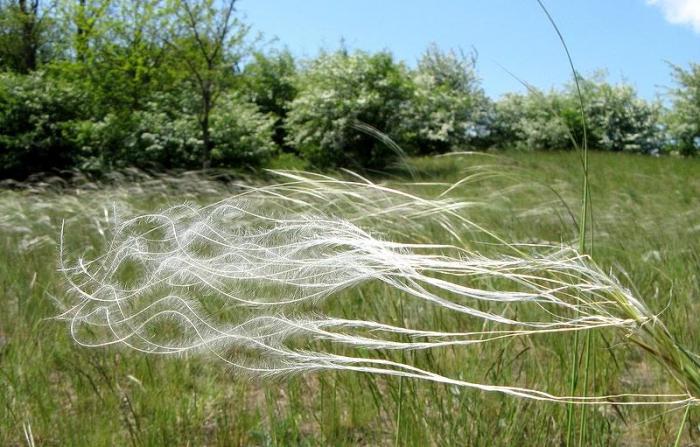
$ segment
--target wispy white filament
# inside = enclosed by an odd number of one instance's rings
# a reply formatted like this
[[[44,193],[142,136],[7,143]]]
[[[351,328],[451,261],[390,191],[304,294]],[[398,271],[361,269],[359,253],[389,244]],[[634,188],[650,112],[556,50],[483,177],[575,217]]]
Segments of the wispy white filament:
[[[77,259],[68,266],[66,249],[61,242],[61,260],[71,298],[63,317],[69,320],[73,339],[85,346],[123,345],[150,354],[177,354],[190,351],[212,354],[250,374],[266,376],[320,370],[341,370],[410,377],[541,400],[587,403],[683,403],[690,399],[687,395],[655,396],[558,397],[542,391],[458,380],[389,359],[384,353],[399,350],[425,350],[449,346],[468,346],[516,336],[616,327],[631,331],[655,320],[645,307],[613,277],[598,269],[588,258],[565,246],[531,249],[506,244],[507,254],[492,258],[464,248],[464,235],[485,233],[503,245],[502,241],[465,217],[476,203],[451,199],[444,194],[430,200],[361,179],[343,181],[319,175],[279,172],[286,182],[264,187],[241,186],[240,194],[208,206],[183,205],[114,222],[111,240],[102,255],[93,260]],[[487,329],[470,332],[446,332],[381,315],[370,318],[345,318],[327,313],[327,300],[350,300],[365,285],[376,285],[375,293],[362,299],[381,301],[406,299],[488,325]],[[515,305],[533,308],[534,319],[520,318],[510,310]]]

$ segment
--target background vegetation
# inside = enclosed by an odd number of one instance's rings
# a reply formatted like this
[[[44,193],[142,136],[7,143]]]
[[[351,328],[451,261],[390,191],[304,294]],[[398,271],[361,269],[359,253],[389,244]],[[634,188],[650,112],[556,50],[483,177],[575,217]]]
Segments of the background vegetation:
[[[216,167],[236,168],[262,166],[284,153],[283,161],[295,156],[316,167],[385,168],[397,157],[396,147],[377,139],[375,130],[386,134],[406,153],[420,155],[462,150],[517,147],[529,150],[564,150],[573,148],[572,138],[581,139],[583,126],[573,85],[545,92],[529,89],[527,94],[510,94],[498,99],[487,98],[480,85],[475,55],[430,46],[414,68],[394,59],[388,51],[371,54],[360,51],[322,51],[313,59],[296,61],[289,51],[265,45],[236,15],[235,1],[194,0],[0,0],[0,176],[21,179],[38,172],[78,169],[98,174],[129,166],[157,169]],[[694,64],[689,67],[670,67],[677,82],[664,102],[642,100],[630,85],[613,85],[600,73],[581,78],[593,150],[694,155],[700,145],[700,69]]]

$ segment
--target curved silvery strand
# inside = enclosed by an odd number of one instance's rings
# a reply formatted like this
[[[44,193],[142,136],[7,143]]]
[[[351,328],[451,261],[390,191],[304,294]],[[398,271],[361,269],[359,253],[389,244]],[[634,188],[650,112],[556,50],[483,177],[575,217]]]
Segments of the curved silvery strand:
[[[429,199],[402,190],[354,176],[344,180],[317,174],[277,171],[280,182],[265,186],[240,185],[240,193],[206,206],[188,204],[114,221],[111,238],[99,257],[68,262],[69,251],[61,238],[61,269],[65,275],[68,291],[62,318],[68,320],[74,341],[88,347],[122,345],[150,354],[178,354],[193,352],[215,357],[253,376],[273,376],[311,371],[336,370],[408,377],[539,400],[599,404],[671,404],[696,403],[699,387],[695,357],[677,345],[661,321],[612,275],[602,271],[590,258],[567,246],[534,246],[510,244],[468,218],[470,208],[489,205],[458,198],[459,185],[435,185],[442,191]],[[629,339],[653,354],[670,370],[686,392],[674,395],[556,396],[545,391],[461,380],[391,359],[387,352],[425,350],[447,347],[464,348],[514,337],[593,330],[608,327],[623,329]],[[366,300],[408,300],[482,324],[483,330],[452,332],[424,326],[430,322],[397,321],[390,314],[349,318],[327,312],[327,301],[352,301],[366,284],[397,292],[362,296]],[[493,257],[468,248],[468,235],[484,235],[499,246],[501,254]],[[509,311],[514,306],[531,309],[529,318]]]

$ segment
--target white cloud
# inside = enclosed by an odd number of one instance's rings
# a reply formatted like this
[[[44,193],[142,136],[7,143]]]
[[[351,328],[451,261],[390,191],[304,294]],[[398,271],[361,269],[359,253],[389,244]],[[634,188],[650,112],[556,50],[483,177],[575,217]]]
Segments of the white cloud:
[[[647,0],[647,4],[655,5],[662,9],[667,20],[674,24],[679,24],[690,25],[696,33],[700,33],[700,0]]]

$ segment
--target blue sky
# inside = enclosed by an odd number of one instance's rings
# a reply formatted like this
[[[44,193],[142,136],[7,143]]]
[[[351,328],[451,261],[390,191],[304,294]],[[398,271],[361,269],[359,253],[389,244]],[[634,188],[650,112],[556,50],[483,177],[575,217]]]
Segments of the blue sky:
[[[262,32],[267,39],[278,37],[278,46],[286,46],[299,57],[314,56],[319,48],[336,49],[342,37],[350,49],[378,50],[388,49],[397,57],[412,65],[432,41],[442,48],[476,49],[479,55],[478,70],[486,91],[492,98],[509,91],[523,91],[522,86],[503,70],[500,65],[537,87],[546,88],[566,82],[570,77],[564,53],[554,32],[534,0],[239,0],[238,10],[255,31]],[[624,80],[636,86],[642,96],[650,99],[672,84],[668,62],[685,66],[690,62],[700,62],[700,0],[544,0],[564,34],[579,71],[587,75],[597,69],[606,69],[612,82]]]

